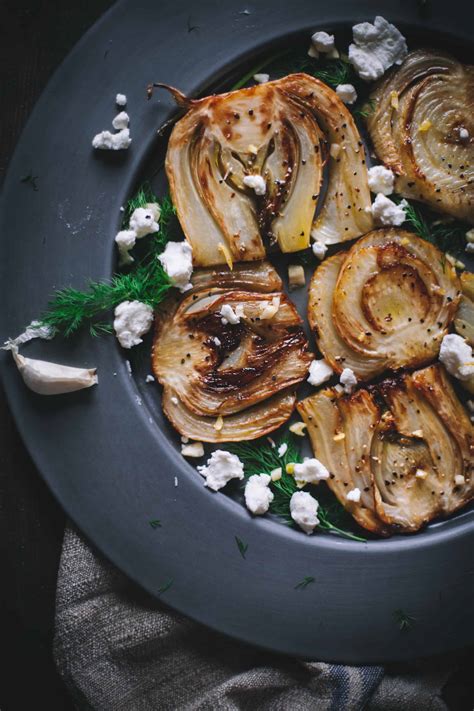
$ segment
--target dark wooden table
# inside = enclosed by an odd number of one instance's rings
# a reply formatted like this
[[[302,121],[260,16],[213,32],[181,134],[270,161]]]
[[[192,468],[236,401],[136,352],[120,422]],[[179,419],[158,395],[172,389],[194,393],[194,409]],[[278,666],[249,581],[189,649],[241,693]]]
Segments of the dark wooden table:
[[[73,707],[55,670],[51,652],[53,635],[55,588],[65,520],[63,513],[40,478],[18,434],[3,393],[0,389],[0,556],[1,572],[0,595],[0,648],[2,652],[0,672],[0,711],[32,709],[32,703],[49,711],[71,711]],[[0,0],[0,104],[1,108],[0,141],[0,182],[2,182],[16,142],[35,102],[54,70],[86,30],[112,4],[111,0],[76,0],[72,3],[61,0]],[[469,664],[468,659],[443,694],[452,711],[471,711],[472,705]]]

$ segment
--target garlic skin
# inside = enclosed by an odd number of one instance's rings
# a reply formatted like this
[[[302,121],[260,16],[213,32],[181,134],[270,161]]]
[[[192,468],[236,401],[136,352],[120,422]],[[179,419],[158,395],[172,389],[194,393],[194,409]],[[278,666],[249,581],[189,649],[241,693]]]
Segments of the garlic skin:
[[[72,392],[93,386],[99,382],[96,373],[96,369],[85,369],[72,367],[46,361],[27,358],[19,354],[17,348],[12,348],[12,354],[18,369],[26,386],[35,393],[42,395],[57,395]]]

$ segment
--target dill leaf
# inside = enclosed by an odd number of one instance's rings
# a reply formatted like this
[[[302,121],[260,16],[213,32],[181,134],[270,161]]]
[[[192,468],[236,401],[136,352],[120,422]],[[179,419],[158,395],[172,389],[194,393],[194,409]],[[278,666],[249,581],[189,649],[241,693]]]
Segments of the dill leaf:
[[[244,560],[246,557],[246,553],[248,549],[248,544],[244,543],[239,537],[235,536],[235,540],[239,551],[241,555]]]
[[[315,578],[311,576],[305,576],[305,578],[296,585],[294,589],[296,590],[300,589],[301,590],[305,589],[308,585],[314,582],[315,582]]]
[[[157,519],[153,520],[150,520],[149,523],[152,529],[157,529],[155,528],[161,527],[161,521]]]
[[[416,618],[401,609],[394,610],[394,617],[396,622],[398,626],[401,631],[407,631],[416,623]]]
[[[441,220],[439,215],[418,203],[406,200],[404,200],[404,206],[406,217],[404,227],[413,231],[427,241],[435,245],[442,251],[458,256],[462,254],[465,248],[466,242],[466,233],[469,228],[468,224],[456,219]],[[399,198],[395,198],[395,202],[399,203],[403,201]]]
[[[157,590],[157,594],[161,595],[170,589],[174,582],[172,578],[170,578],[166,583]]]

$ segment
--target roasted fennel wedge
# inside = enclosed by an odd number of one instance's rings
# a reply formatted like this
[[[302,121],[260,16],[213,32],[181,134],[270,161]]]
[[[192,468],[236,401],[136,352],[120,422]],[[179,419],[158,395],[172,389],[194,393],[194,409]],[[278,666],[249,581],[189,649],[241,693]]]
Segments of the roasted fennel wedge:
[[[310,235],[325,243],[334,243],[357,237],[371,229],[370,197],[363,144],[351,114],[332,89],[318,80],[304,74],[293,74],[278,80],[249,88],[196,100],[188,99],[175,89],[167,87],[187,114],[176,123],[170,138],[166,161],[166,168],[172,196],[182,228],[192,246],[195,265],[204,266],[262,259],[271,245],[277,244],[282,252],[293,252],[309,247]],[[324,203],[315,219],[326,164],[328,164],[328,186]],[[262,181],[261,189],[255,190],[246,183],[248,176],[258,176]]]
[[[155,377],[165,387],[164,410],[180,433],[207,441],[219,441],[254,438],[281,425],[290,416],[294,403],[293,389],[305,378],[311,358],[301,320],[292,304],[280,290],[268,291],[274,287],[281,288],[281,281],[271,266],[264,262],[256,266],[252,277],[250,268],[196,272],[193,277],[196,287],[179,299],[170,301],[157,315],[152,360]]]
[[[359,380],[368,380],[386,370],[420,366],[435,358],[439,351],[440,343],[455,315],[460,295],[460,284],[453,267],[433,245],[406,231],[387,228],[374,231],[357,241],[350,250],[327,259],[316,269],[310,285],[308,307],[308,317],[319,347],[325,358],[338,374],[346,367],[352,369]]]
[[[343,396],[334,388],[327,388],[297,404],[297,408],[307,426],[315,456],[330,470],[328,485],[342,504],[362,527],[380,535],[415,532],[435,517],[449,515],[470,501],[474,496],[473,468],[474,458],[474,429],[464,408],[458,399],[442,366],[434,365],[413,373],[382,381],[379,385],[357,391],[349,396]],[[360,491],[360,501],[348,501],[347,494],[355,489]]]
[[[400,195],[422,201],[452,216],[474,223],[474,67],[463,65],[449,55],[429,50],[417,50],[409,53],[401,67],[388,75],[377,87],[371,97],[375,110],[368,116],[367,124],[378,158],[397,175],[395,189]]]

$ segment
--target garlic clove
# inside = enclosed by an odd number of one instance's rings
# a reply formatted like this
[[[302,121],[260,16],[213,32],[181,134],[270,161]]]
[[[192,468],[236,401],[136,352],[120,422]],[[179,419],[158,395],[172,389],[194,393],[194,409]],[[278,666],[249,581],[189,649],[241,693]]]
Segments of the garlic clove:
[[[54,395],[72,392],[93,386],[99,382],[96,373],[96,369],[89,369],[77,368],[35,359],[27,358],[19,354],[15,347],[12,351],[13,357],[24,382],[30,390],[42,395]]]

